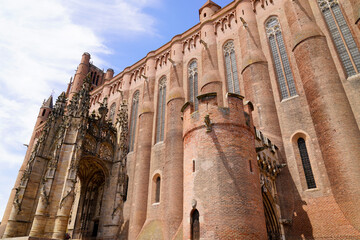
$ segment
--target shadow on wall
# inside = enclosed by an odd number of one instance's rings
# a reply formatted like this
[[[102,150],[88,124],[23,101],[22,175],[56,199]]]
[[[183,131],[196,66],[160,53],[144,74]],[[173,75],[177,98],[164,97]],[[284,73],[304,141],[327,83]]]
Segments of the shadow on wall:
[[[314,239],[313,234],[313,229],[308,215],[302,206],[306,205],[306,202],[302,200],[300,195],[294,183],[289,171],[287,167],[285,167],[278,176],[276,181],[276,185],[278,194],[279,203],[281,211],[281,221],[283,223],[285,234],[286,239]],[[226,170],[234,181],[234,183],[239,193],[241,188],[236,180],[235,175],[228,163],[226,156],[223,151],[221,145],[216,136],[212,131],[211,136]],[[279,151],[278,154],[280,163],[286,163],[286,159],[282,157],[283,153]]]
[[[286,166],[277,177],[276,184],[281,212],[281,220],[283,223],[285,234],[286,239],[314,239],[313,234],[313,229],[308,215],[302,206],[307,205],[305,201],[302,200],[289,171]],[[278,151],[279,161],[287,164],[282,151]]]

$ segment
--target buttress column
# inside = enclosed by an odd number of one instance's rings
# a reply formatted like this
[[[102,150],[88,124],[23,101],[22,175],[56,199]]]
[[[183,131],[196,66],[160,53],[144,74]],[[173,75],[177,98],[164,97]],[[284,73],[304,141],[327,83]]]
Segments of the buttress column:
[[[358,213],[358,207],[360,203],[360,132],[350,105],[329,50],[326,40],[313,20],[311,9],[307,0],[299,0],[295,1],[285,1],[284,7],[291,33],[293,49],[311,114],[332,189],[335,198],[346,218],[360,231],[360,217]]]
[[[222,83],[219,72],[218,66],[218,62],[217,45],[216,36],[213,29],[214,29],[212,22],[207,22],[202,26],[201,33],[201,38],[200,42],[202,45],[201,59],[202,61],[202,77],[199,82],[199,88],[201,94],[211,92],[216,92],[218,96],[217,100],[219,105],[221,106],[223,105],[222,92]],[[203,11],[208,9],[206,7]]]
[[[146,73],[146,79],[144,81],[142,93],[143,99],[140,110],[138,125],[138,133],[136,134],[137,138],[135,141],[137,144],[136,148],[135,173],[133,184],[134,188],[133,193],[131,213],[129,231],[129,239],[135,239],[140,232],[146,219],[148,193],[149,177],[150,165],[152,137],[153,117],[154,113],[153,108],[153,88],[155,80],[155,62],[153,57],[149,58],[145,66],[149,68]]]
[[[182,45],[180,41],[173,44],[171,50],[172,53],[171,58],[174,62],[170,68],[170,78],[167,86],[169,90],[166,109],[166,122],[165,155],[166,161],[163,172],[164,184],[164,195],[166,195],[165,208],[165,216],[164,220],[165,228],[165,239],[173,239],[174,236],[182,221],[183,201],[183,152],[182,129],[182,121],[180,115],[182,107],[184,103],[184,96],[182,76],[183,76],[182,53]]]
[[[253,114],[254,118],[254,125],[258,128],[279,147],[282,147],[281,133],[272,89],[267,61],[261,49],[259,33],[255,16],[250,0],[244,0],[237,7],[237,12],[246,12],[240,19],[239,24],[239,34],[241,53],[243,58],[241,71],[244,83],[245,91],[245,97],[254,103],[255,111]]]

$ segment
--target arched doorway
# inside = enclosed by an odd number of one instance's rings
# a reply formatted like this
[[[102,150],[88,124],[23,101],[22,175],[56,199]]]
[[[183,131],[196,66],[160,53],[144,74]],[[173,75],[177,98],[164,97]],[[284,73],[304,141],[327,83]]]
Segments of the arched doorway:
[[[79,238],[83,239],[96,238],[98,234],[101,221],[100,215],[103,201],[103,197],[106,177],[106,172],[104,168],[100,163],[100,161],[94,158],[85,158],[80,160],[78,174],[80,181],[81,188],[80,193],[81,194],[77,211],[77,215],[76,219],[75,228],[76,230],[73,238]]]

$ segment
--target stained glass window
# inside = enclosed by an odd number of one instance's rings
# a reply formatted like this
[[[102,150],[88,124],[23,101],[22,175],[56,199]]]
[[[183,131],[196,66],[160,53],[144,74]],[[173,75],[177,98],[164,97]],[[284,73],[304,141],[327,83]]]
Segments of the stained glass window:
[[[341,10],[337,0],[317,0],[326,22],[330,32],[340,58],[346,72],[347,76],[351,76],[359,73],[360,69],[360,56],[359,49],[356,44],[354,40],[353,36]]]
[[[266,23],[266,30],[270,45],[275,67],[277,78],[282,99],[288,98],[297,94],[293,76],[291,69],[290,64],[286,50],[279,22],[276,17],[271,17]]]
[[[189,82],[189,101],[193,103],[194,105],[195,110],[199,109],[198,108],[198,98],[197,100],[198,92],[198,72],[196,59],[189,64],[188,72]]]
[[[156,129],[156,143],[164,140],[165,117],[166,99],[166,77],[162,77],[159,82],[158,102],[157,113],[157,117],[156,122],[157,120]]]
[[[234,44],[233,41],[228,41],[224,46],[223,51],[224,49],[225,64],[226,72],[226,76],[227,88],[228,92],[233,93],[240,94],[240,91],[238,77],[236,61]]]
[[[130,127],[129,146],[129,150],[130,152],[134,150],[134,146],[136,130],[137,116],[138,112],[139,96],[139,91],[136,91],[133,96],[131,112]]]

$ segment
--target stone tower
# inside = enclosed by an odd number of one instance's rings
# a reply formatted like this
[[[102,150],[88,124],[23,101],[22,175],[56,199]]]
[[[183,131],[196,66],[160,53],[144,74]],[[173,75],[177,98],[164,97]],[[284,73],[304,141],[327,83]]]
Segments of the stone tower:
[[[208,93],[199,96],[199,110],[194,112],[190,104],[184,107],[184,128],[183,132],[184,148],[184,221],[191,224],[184,224],[184,239],[191,239],[196,235],[200,234],[196,228],[194,221],[200,221],[196,224],[201,225],[201,236],[206,239],[237,239],[241,236],[247,236],[247,239],[266,239],[266,231],[263,206],[261,199],[259,176],[259,170],[255,167],[251,167],[257,165],[256,157],[254,129],[252,123],[250,107],[243,104],[243,97],[236,94],[229,94],[225,97],[229,107],[218,106],[217,93]],[[193,216],[196,210],[197,219]]]

